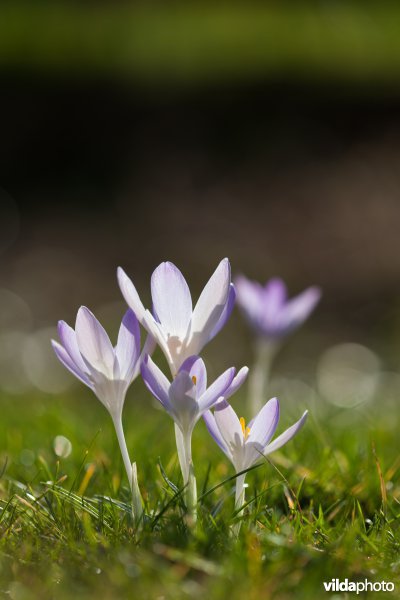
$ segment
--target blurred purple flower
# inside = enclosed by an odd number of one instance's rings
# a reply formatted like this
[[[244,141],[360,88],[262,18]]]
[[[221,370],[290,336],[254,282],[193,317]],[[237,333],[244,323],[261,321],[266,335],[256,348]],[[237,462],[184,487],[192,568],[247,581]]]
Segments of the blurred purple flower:
[[[282,338],[300,326],[308,317],[315,308],[321,297],[321,292],[319,288],[314,286],[307,289],[295,297],[288,299],[285,283],[281,279],[275,278],[271,279],[263,286],[258,282],[250,280],[243,276],[238,276],[235,280],[235,284],[238,304],[242,310],[247,320],[258,335],[275,340]]]
[[[277,428],[279,419],[279,403],[276,398],[272,398],[263,407],[247,427],[244,418],[239,419],[230,404],[225,401],[217,404],[213,414],[210,409],[204,415],[204,419],[209,432],[221,449],[232,463],[237,473],[249,469],[261,458],[280,448],[295,436],[303,425],[309,412],[305,411],[300,420],[290,427],[274,440],[270,442]],[[244,489],[245,473],[236,477],[236,507],[240,508],[244,502]]]
[[[154,338],[161,348],[167,359],[172,375],[176,374],[183,363],[188,357],[199,354],[205,344],[213,338],[225,324],[231,314],[235,298],[235,292],[231,280],[230,265],[228,259],[223,259],[203,290],[194,309],[189,288],[185,279],[177,267],[170,262],[163,262],[153,272],[151,280],[151,291],[153,307],[152,313],[145,309],[132,282],[121,268],[118,268],[118,279],[121,291],[127,303],[137,316],[141,324]]]

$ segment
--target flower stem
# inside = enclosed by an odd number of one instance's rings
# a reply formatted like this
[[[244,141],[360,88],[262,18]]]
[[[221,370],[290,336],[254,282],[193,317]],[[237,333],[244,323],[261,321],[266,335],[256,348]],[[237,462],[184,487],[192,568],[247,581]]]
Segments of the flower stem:
[[[245,480],[246,474],[242,474],[236,478],[235,501],[235,511],[238,511],[236,517],[242,517],[242,512],[240,509],[244,506],[245,502]],[[241,525],[241,520],[240,520],[232,526],[232,532],[234,537],[238,537],[240,531]]]
[[[251,414],[255,416],[261,409],[265,401],[264,395],[265,395],[272,363],[277,350],[277,343],[263,338],[258,338],[256,343],[255,360],[253,367],[250,371],[249,381],[250,395]]]
[[[192,524],[196,523],[197,517],[197,486],[192,458],[191,443],[192,435],[191,431],[182,432],[176,423],[175,426],[175,432],[178,455],[184,483],[185,487],[185,501],[189,519]]]
[[[123,429],[122,420],[121,416],[113,418],[114,425],[120,449],[132,494],[132,510],[135,523],[139,523],[143,516],[143,503],[138,484],[137,475],[136,463],[131,463]]]

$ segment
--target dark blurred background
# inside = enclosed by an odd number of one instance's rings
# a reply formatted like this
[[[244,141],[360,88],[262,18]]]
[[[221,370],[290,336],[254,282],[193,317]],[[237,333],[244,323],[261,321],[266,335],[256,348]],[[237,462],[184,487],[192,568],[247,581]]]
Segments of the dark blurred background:
[[[123,265],[148,303],[150,273],[163,259],[177,262],[196,296],[222,257],[229,256],[233,270],[263,281],[276,274],[286,279],[291,295],[314,283],[322,286],[324,294],[320,307],[287,348],[285,369],[314,371],[318,356],[333,344],[357,342],[381,357],[384,370],[398,371],[400,353],[400,6],[396,3],[320,1],[309,2],[215,3],[39,2],[2,2],[0,8],[0,384],[10,393],[24,392],[33,385],[50,394],[63,390],[72,378],[58,370],[47,342],[59,317],[73,323],[78,306],[89,305],[112,331],[124,309],[115,276],[116,266]],[[249,362],[250,336],[237,313],[210,351],[224,364]]]

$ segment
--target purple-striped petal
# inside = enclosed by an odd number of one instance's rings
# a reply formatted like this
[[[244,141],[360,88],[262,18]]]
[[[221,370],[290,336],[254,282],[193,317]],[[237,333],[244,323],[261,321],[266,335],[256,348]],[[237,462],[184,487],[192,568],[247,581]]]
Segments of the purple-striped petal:
[[[203,395],[198,399],[199,406],[199,410],[200,414],[209,409],[222,397],[227,389],[231,384],[237,370],[233,367],[228,369],[215,380],[212,385],[210,385]]]
[[[69,354],[61,344],[54,340],[50,340],[57,357],[64,366],[75,376],[86,385],[92,389],[94,389],[90,381],[84,372],[79,369],[75,363],[71,358]]]
[[[151,291],[154,310],[163,330],[171,336],[176,336],[183,339],[187,334],[192,314],[192,301],[190,292],[186,281],[179,269],[172,262],[163,262],[154,271],[151,278]]]
[[[209,409],[203,414],[203,418],[205,422],[207,428],[210,434],[221,449],[230,460],[232,460],[232,455],[228,447],[225,442],[223,437],[216,423],[215,417]]]
[[[169,398],[169,391],[170,383],[166,377],[149,356],[146,356],[141,365],[141,372],[145,385],[153,395],[164,407],[169,413],[172,413],[172,409]]]
[[[207,375],[206,368],[204,362],[200,357],[196,356],[191,356],[185,360],[181,367],[180,367],[179,371],[186,371],[190,376],[196,387],[196,397],[198,398],[203,395],[206,390],[207,386]]]
[[[191,350],[193,354],[198,354],[206,343],[208,342],[220,319],[224,311],[228,298],[231,277],[229,260],[226,258],[222,260],[204,288],[193,311],[191,326]]]
[[[247,441],[249,443],[256,443],[264,448],[275,433],[279,420],[279,402],[277,398],[272,398],[262,408],[254,419],[250,431]]]
[[[218,405],[214,412],[214,418],[222,439],[228,448],[232,456],[234,456],[236,448],[236,453],[240,453],[244,443],[244,435],[240,421],[235,412],[228,402],[222,405]]]
[[[236,393],[237,390],[239,389],[246,379],[249,371],[248,367],[244,365],[239,371],[233,379],[230,385],[227,389],[224,394],[224,399],[226,400]]]
[[[115,348],[115,353],[120,369],[120,377],[130,382],[138,361],[140,352],[140,330],[138,321],[133,311],[130,308],[123,317],[119,331],[117,344]]]
[[[173,365],[173,359],[170,350],[168,346],[166,337],[158,322],[154,318],[150,311],[146,310],[144,314],[143,325],[148,332],[160,347],[166,357],[170,367],[174,366]]]
[[[308,411],[305,411],[301,418],[293,425],[286,430],[268,445],[266,447],[264,451],[264,455],[267,455],[277,450],[293,438],[303,426],[306,420],[308,415]]]
[[[234,285],[231,283],[229,287],[228,297],[225,306],[221,315],[219,319],[210,334],[209,340],[213,339],[225,325],[229,319],[233,310],[236,298],[236,293]]]
[[[191,377],[186,371],[181,371],[176,376],[169,388],[169,401],[175,416],[175,420],[179,423],[182,432],[191,430],[198,417],[198,403],[196,397],[196,389]]]
[[[58,332],[62,346],[63,346],[78,369],[84,373],[87,373],[88,369],[86,364],[82,358],[79,349],[75,331],[64,321],[58,321]]]
[[[81,307],[78,311],[75,330],[79,349],[82,356],[88,363],[103,373],[112,377],[114,362],[114,349],[107,334],[102,326],[90,310],[85,307]]]

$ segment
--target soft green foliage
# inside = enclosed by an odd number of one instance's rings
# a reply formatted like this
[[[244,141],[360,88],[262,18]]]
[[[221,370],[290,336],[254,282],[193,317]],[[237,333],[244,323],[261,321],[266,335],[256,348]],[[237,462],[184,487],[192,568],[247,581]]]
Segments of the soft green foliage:
[[[211,81],[247,80],[274,77],[326,80],[337,79],[349,82],[374,82],[398,84],[400,64],[399,7],[397,3],[377,2],[309,2],[213,3],[141,3],[27,2],[13,1],[0,3],[0,66],[8,68],[20,67],[54,73],[121,75],[141,82],[190,84]]]
[[[199,488],[199,521],[195,531],[185,521],[180,489],[180,475],[175,454],[172,421],[154,406],[138,380],[129,393],[124,415],[128,445],[137,464],[148,516],[141,533],[134,533],[124,472],[110,418],[89,391],[78,388],[66,398],[37,397],[21,398],[2,397],[1,436],[3,474],[1,481],[0,548],[1,555],[0,588],[18,600],[57,598],[204,598],[309,598],[324,597],[323,582],[335,577],[400,583],[399,537],[400,493],[398,442],[399,423],[395,406],[383,410],[381,405],[346,410],[323,406],[322,400],[312,408],[311,417],[297,438],[248,475],[247,506],[238,541],[231,535],[231,526],[235,522],[232,479],[208,494],[204,493],[233,476],[233,470],[209,436],[202,422],[195,430],[193,450]],[[53,451],[54,436],[63,434],[73,443],[71,456],[59,459]],[[283,414],[280,432],[305,406],[286,405],[282,397]],[[245,403],[244,392],[234,401],[237,409]]]

